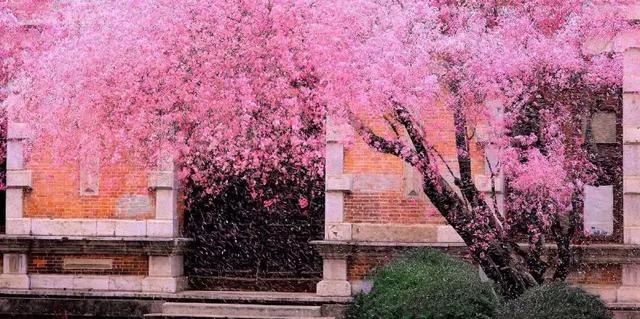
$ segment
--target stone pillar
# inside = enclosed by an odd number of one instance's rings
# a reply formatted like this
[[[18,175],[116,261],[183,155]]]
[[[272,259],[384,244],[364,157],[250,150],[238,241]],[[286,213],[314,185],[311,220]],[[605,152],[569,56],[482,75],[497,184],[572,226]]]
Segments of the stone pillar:
[[[27,273],[27,254],[3,254],[3,271],[0,277],[0,288],[21,289],[30,289],[30,279]]]
[[[170,256],[149,256],[149,276],[144,279],[142,285],[142,290],[148,292],[164,292],[173,293],[184,290],[187,284],[186,277],[184,277],[183,264],[183,255],[172,255]]]
[[[325,210],[325,234],[324,239],[330,241],[347,241],[352,239],[351,224],[345,223],[344,208],[344,195],[352,189],[353,177],[344,174],[344,139],[349,129],[346,125],[342,126],[336,125],[327,120],[326,151],[326,162],[325,171],[326,177]],[[317,284],[317,294],[324,296],[351,296],[351,286],[347,279],[347,255],[341,256],[323,256],[323,280]]]
[[[21,235],[29,235],[31,230],[30,219],[23,217],[23,203],[25,191],[31,189],[32,183],[32,175],[30,170],[26,170],[24,156],[25,141],[29,136],[29,132],[26,124],[20,123],[9,123],[7,135],[7,155],[6,164],[7,166],[6,179],[7,188],[6,193],[6,234]]]
[[[152,172],[149,177],[149,188],[155,192],[155,205],[156,209],[155,214],[155,218],[147,221],[147,237],[179,237],[178,209],[177,211],[178,186],[173,169],[170,170],[163,170]]]
[[[149,186],[151,190],[155,191],[156,210],[154,219],[147,220],[147,237],[176,238],[180,237],[178,214],[178,183],[176,179],[174,167],[172,163],[167,162],[161,165],[159,171],[152,172],[149,177]],[[168,256],[149,256],[149,275],[143,280],[142,287],[142,291],[165,292],[177,292],[186,289],[186,280],[183,269],[183,255],[172,255]]]
[[[640,244],[640,160],[640,114],[640,48],[636,46],[631,46],[624,51],[623,103],[623,191],[624,195],[623,204],[623,239],[625,244]],[[622,285],[617,292],[617,302],[640,302],[640,266],[632,264],[623,264]]]
[[[623,190],[624,194],[623,221],[624,226],[623,231],[625,244],[640,244],[640,160],[640,117],[640,48],[633,47],[628,49],[624,53],[623,109]]]

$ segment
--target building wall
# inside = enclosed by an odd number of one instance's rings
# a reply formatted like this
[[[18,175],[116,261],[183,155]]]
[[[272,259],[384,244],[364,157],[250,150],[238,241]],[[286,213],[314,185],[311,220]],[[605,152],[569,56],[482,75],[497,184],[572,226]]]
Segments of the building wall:
[[[155,218],[155,197],[148,187],[148,178],[149,172],[126,162],[104,165],[98,165],[97,170],[84,168],[78,163],[56,163],[48,154],[42,145],[36,145],[26,165],[32,173],[32,190],[24,196],[24,216],[36,218],[100,218],[141,220]],[[82,191],[83,186],[96,188],[89,192]],[[86,179],[93,179],[88,184]],[[88,178],[84,175],[93,175]]]

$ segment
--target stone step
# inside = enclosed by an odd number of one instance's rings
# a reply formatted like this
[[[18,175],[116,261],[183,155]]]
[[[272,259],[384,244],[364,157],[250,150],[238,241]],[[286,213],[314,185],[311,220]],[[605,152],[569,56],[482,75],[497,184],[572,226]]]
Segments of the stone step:
[[[236,316],[214,315],[200,315],[178,314],[148,314],[143,316],[144,318],[157,319],[190,319],[209,318],[213,319],[217,318],[236,319],[336,319],[333,317],[291,317],[269,316]]]
[[[253,318],[254,316],[261,317],[276,317],[294,318],[317,317],[321,316],[321,306],[278,305],[241,304],[205,303],[191,303],[167,302],[162,305],[162,313],[165,315],[179,314],[184,315],[200,315],[230,317],[228,316]]]

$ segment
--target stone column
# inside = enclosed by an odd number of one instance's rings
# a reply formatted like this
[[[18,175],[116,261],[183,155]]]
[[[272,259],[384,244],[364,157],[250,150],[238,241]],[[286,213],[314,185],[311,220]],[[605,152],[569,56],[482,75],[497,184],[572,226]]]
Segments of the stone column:
[[[30,170],[26,170],[24,156],[25,141],[29,136],[29,132],[26,124],[20,123],[9,123],[7,135],[7,154],[6,163],[7,167],[6,178],[7,189],[6,190],[6,234],[19,235],[29,235],[31,230],[30,219],[23,217],[23,203],[25,191],[31,189],[32,183],[32,175]]]
[[[623,191],[624,195],[623,204],[623,238],[625,244],[640,245],[640,122],[640,48],[635,44],[624,51],[623,103]],[[618,302],[640,302],[640,266],[632,264],[623,264],[622,285],[618,289],[616,298]]]
[[[147,220],[147,237],[176,238],[180,237],[178,214],[178,183],[176,179],[174,167],[172,163],[168,162],[161,165],[159,171],[152,172],[149,177],[149,188],[155,192],[156,210],[154,219]],[[171,255],[169,256],[149,256],[149,275],[143,280],[142,291],[165,292],[176,292],[186,289],[186,280],[183,269],[183,255]]]
[[[30,289],[30,279],[27,273],[27,256],[24,254],[10,254],[8,253],[3,255],[3,271],[0,277],[0,288],[25,289]]]
[[[349,127],[336,125],[327,120],[326,151],[326,161],[325,172],[326,176],[325,211],[325,234],[324,239],[328,241],[348,241],[352,239],[351,224],[345,223],[344,208],[344,195],[351,190],[353,182],[351,176],[344,174],[344,139]],[[317,294],[324,296],[351,296],[351,286],[347,279],[347,256],[334,256],[324,255],[323,260],[323,280],[317,284]]]
[[[172,255],[170,256],[149,256],[149,276],[144,279],[142,285],[142,290],[149,292],[164,292],[173,293],[184,290],[186,288],[187,282],[183,269],[183,255]]]
[[[25,141],[29,136],[29,132],[26,124],[20,123],[9,123],[7,135],[6,182],[7,187],[6,192],[6,234],[15,235],[29,235],[31,227],[29,219],[23,217],[23,203],[25,191],[30,189],[32,185],[31,171],[25,169],[24,148]],[[9,253],[3,254],[3,270],[0,276],[0,288],[30,289],[30,280],[27,274],[27,254]]]
[[[627,49],[624,53],[623,109],[623,185],[624,199],[623,216],[624,226],[623,231],[625,244],[640,244],[640,126],[640,48],[634,47]]]
[[[152,172],[149,177],[149,188],[155,192],[155,218],[147,221],[147,237],[179,237],[178,209],[177,211],[178,186],[173,169],[169,170],[163,170]]]

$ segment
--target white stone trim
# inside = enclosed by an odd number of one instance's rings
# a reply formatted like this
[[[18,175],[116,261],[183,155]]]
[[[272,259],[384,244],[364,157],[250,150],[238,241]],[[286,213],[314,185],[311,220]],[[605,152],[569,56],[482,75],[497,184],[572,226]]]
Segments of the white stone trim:
[[[186,277],[146,277],[142,282],[142,291],[147,292],[160,292],[173,293],[178,292],[184,290],[187,286],[187,282]]]
[[[625,175],[624,178],[623,184],[623,188],[624,194],[640,194],[640,176],[635,176]]]
[[[461,243],[465,242],[463,240],[453,227],[449,225],[441,225],[437,227],[437,242],[452,243]]]
[[[322,280],[317,284],[316,289],[316,294],[320,296],[351,296],[352,291],[350,282],[345,280]]]
[[[624,144],[640,144],[640,126],[636,125],[623,125],[623,140]]]
[[[184,259],[182,255],[173,255],[169,256],[149,256],[149,276],[154,277],[178,277],[184,275]]]
[[[175,179],[175,175],[173,171],[153,171],[149,173],[148,180],[148,187],[155,190],[160,189],[177,189],[177,183]]]
[[[7,234],[55,236],[84,236],[107,237],[113,236],[124,237],[173,237],[177,236],[177,220],[152,220],[98,219],[58,219],[36,218],[7,218]]]
[[[325,240],[347,241],[352,240],[352,223],[325,223]]]
[[[476,175],[475,180],[476,186],[480,192],[491,193],[492,189],[491,180],[491,175]],[[503,193],[504,187],[503,183],[503,179],[499,176],[495,177],[494,178],[495,190],[496,194]]]
[[[10,140],[18,140],[29,139],[31,136],[31,132],[27,124],[28,123],[24,123],[10,122],[9,124],[8,122],[7,135],[7,139]]]
[[[69,289],[84,290],[135,291],[139,292],[143,291],[143,286],[144,276],[99,275],[78,275],[56,274],[30,274],[30,289]]]
[[[326,176],[326,191],[333,191],[350,192],[353,188],[353,176],[345,174],[346,175],[334,176]]]
[[[8,170],[6,173],[6,184],[7,188],[32,188],[32,170]]]

